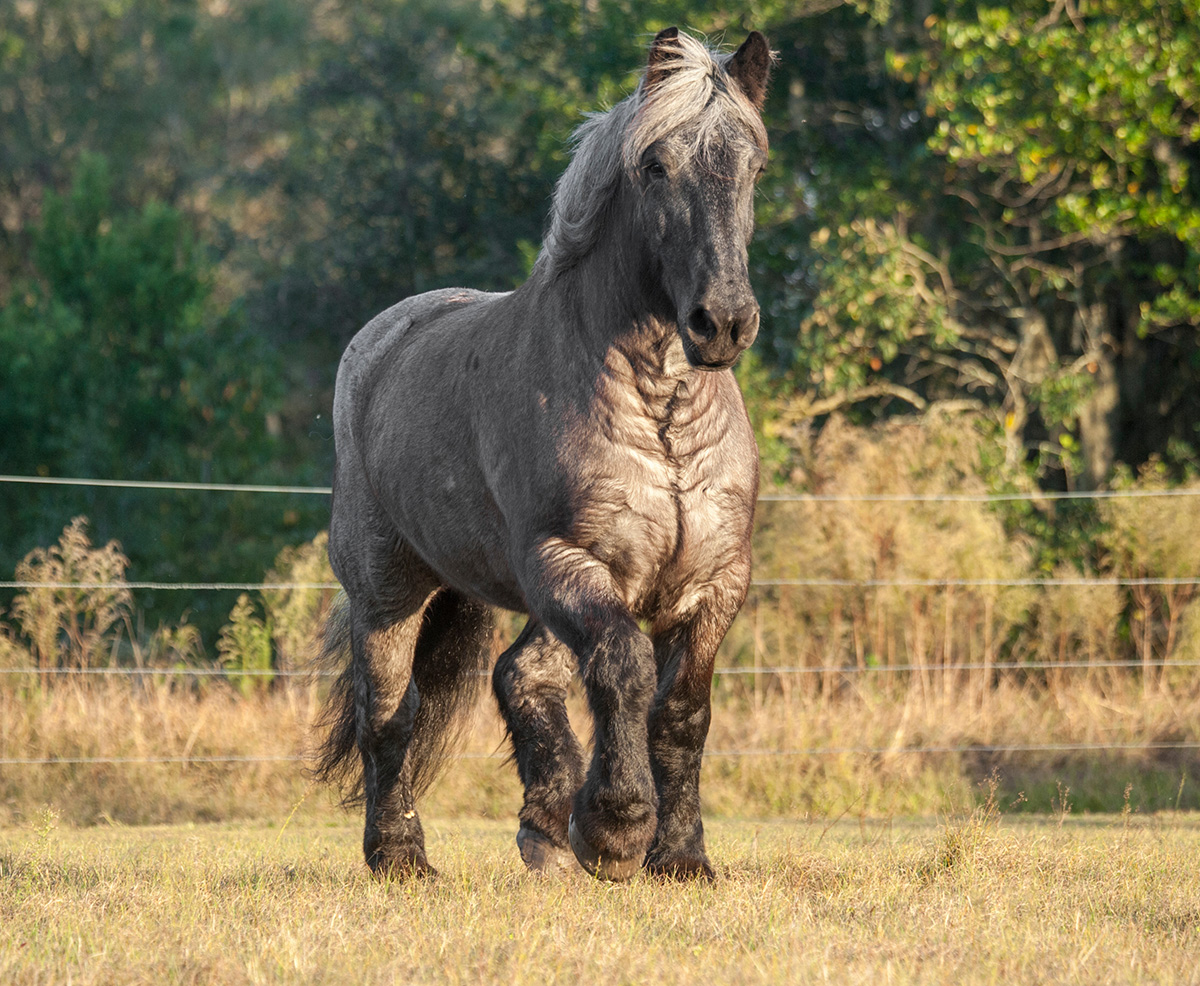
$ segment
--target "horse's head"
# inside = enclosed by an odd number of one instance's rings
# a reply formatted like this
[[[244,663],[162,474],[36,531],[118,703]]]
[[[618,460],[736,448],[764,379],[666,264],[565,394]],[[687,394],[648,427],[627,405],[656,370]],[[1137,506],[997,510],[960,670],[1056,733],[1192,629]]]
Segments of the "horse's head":
[[[638,95],[640,103],[625,135],[624,163],[637,195],[640,224],[651,261],[648,271],[672,312],[688,363],[703,369],[728,368],[756,337],[760,310],[749,281],[747,250],[754,226],[753,203],[755,187],[768,159],[766,134],[760,115],[772,59],[764,36],[754,31],[732,56],[710,52],[702,44],[670,27],[655,37]]]

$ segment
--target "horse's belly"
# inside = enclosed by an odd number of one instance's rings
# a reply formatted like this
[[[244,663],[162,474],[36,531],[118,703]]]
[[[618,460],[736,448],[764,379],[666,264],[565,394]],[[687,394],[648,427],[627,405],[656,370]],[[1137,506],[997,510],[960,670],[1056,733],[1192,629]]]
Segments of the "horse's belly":
[[[413,442],[406,433],[393,442],[389,456],[374,477],[378,487],[390,493],[382,503],[396,532],[447,585],[495,606],[520,611],[526,607],[523,594],[508,561],[506,527],[479,474],[453,453],[459,452],[461,443],[446,440],[429,443]]]

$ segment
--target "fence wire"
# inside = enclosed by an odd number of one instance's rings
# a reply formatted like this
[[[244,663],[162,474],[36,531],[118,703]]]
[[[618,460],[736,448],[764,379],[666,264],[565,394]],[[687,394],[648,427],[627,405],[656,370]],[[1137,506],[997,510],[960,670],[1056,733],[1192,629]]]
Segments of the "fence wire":
[[[760,502],[869,503],[896,502],[948,503],[957,502],[968,503],[1087,500],[1200,496],[1200,488],[1186,489],[1144,490],[1052,491],[963,494],[928,493],[894,494],[812,494],[766,493],[757,497]],[[0,475],[0,483],[151,490],[319,495],[332,495],[332,487],[246,484],[201,483]]]
[[[783,749],[705,750],[705,759],[824,757],[830,756],[991,755],[1066,753],[1198,751],[1200,742],[1181,742],[940,745],[897,747],[848,746]],[[1116,660],[1061,664],[1052,662],[922,665],[717,667],[716,676],[834,675],[989,672],[1003,674],[1019,672],[1112,669],[1164,669],[1200,667],[1200,660]],[[1186,489],[981,493],[837,494],[760,494],[759,502],[835,503],[982,503],[1164,498],[1200,496],[1200,488]],[[974,579],[755,579],[752,587],[860,588],[1171,587],[1200,585],[1200,577],[1115,579],[1076,578]],[[285,485],[204,483],[0,475],[0,483],[164,491],[331,496],[332,487]],[[0,589],[94,590],[105,589],[192,591],[331,590],[341,588],[337,582],[54,582],[0,581]],[[0,676],[26,675],[228,678],[315,678],[333,676],[338,672],[299,670],[239,670],[219,668],[23,668],[0,668]],[[258,763],[306,763],[308,758],[297,755],[189,756],[0,758],[0,766],[253,764]],[[458,760],[502,760],[507,753],[458,753]]]
[[[714,668],[713,676],[853,675],[922,673],[947,674],[986,671],[1001,673],[1044,671],[1082,671],[1106,669],[1178,669],[1200,667],[1200,660],[1131,660],[1096,660],[1084,662],[1059,662],[1045,661],[944,664],[894,664],[803,666],[731,666]],[[336,677],[342,672],[330,670],[203,668],[177,667],[166,668],[140,667],[39,668],[26,666],[13,668],[0,668],[0,676],[57,676],[234,678],[254,677],[313,680]],[[482,677],[490,677],[491,671],[475,672]]]
[[[105,488],[182,491],[227,492],[314,495],[331,495],[332,487],[241,484],[199,483],[52,477],[38,477],[1,475],[0,483]]]
[[[1200,750],[1200,742],[1113,743],[984,744],[963,746],[940,745],[930,746],[851,746],[778,749],[725,749],[705,750],[702,755],[705,759],[780,758],[844,756],[888,757],[892,756],[972,754],[978,756],[996,756],[1022,754],[1124,752],[1146,753],[1192,751]],[[309,757],[294,755],[230,756],[91,757],[0,758],[0,766],[147,765],[190,765],[280,763],[312,763]],[[490,753],[457,753],[448,759],[461,761],[478,760],[501,761],[509,759],[508,753],[498,751]]]
[[[1075,577],[990,579],[930,579],[908,578],[876,579],[752,579],[749,586],[758,588],[781,587],[824,588],[1009,588],[1026,587],[1039,588],[1062,587],[1096,588],[1139,587],[1176,587],[1200,585],[1200,576],[1181,577],[1097,578]],[[107,589],[185,591],[334,590],[342,588],[338,582],[183,582],[109,581],[69,582],[28,580],[24,581],[0,581],[0,589],[80,590],[85,591]]]

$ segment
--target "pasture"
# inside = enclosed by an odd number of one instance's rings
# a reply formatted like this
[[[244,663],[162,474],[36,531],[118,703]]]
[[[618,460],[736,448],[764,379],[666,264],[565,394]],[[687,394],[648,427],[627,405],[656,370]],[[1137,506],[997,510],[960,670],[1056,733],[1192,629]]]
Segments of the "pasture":
[[[496,713],[484,700],[457,760],[424,802],[429,855],[439,878],[402,884],[372,880],[362,862],[360,818],[333,809],[329,790],[310,785],[301,767],[317,695],[308,686],[244,695],[222,683],[187,686],[173,679],[0,689],[0,735],[5,753],[63,761],[0,764],[0,982],[7,984],[478,983],[1041,982],[1200,983],[1195,956],[1200,950],[1200,813],[1193,769],[1186,751],[1154,751],[1145,737],[1194,737],[1197,694],[1188,686],[1144,696],[1137,681],[999,684],[982,708],[951,690],[874,692],[864,683],[837,698],[803,688],[755,690],[751,680],[722,678],[703,783],[709,852],[720,877],[716,885],[666,886],[641,875],[627,885],[600,884],[579,873],[562,882],[527,874],[513,844],[521,792],[514,768],[495,756],[503,738]],[[954,753],[820,754],[836,747],[911,746],[917,742]],[[983,757],[978,741],[1043,749]],[[1102,740],[1128,750],[1053,752]],[[793,756],[721,756],[738,751],[793,751]]]
[[[50,983],[258,984],[265,983],[846,983],[1198,983],[1200,946],[1200,817],[1190,812],[1044,820],[1000,815],[991,804],[956,817],[905,822],[708,820],[709,842],[720,880],[714,885],[666,885],[642,876],[622,885],[599,883],[582,874],[557,882],[526,873],[512,844],[512,822],[431,819],[427,825],[429,850],[442,869],[437,879],[400,884],[372,879],[361,861],[360,826],[347,820],[74,829],[57,825],[52,814],[0,832],[0,981],[14,985]]]

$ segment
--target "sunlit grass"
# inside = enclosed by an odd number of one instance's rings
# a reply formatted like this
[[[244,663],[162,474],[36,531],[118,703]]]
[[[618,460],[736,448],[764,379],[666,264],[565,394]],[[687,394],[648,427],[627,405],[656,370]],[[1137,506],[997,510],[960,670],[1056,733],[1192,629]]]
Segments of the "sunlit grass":
[[[721,878],[715,886],[674,886],[640,878],[627,885],[598,884],[584,877],[551,883],[524,874],[512,841],[513,824],[453,820],[428,823],[430,855],[442,872],[433,882],[377,883],[361,865],[357,826],[294,823],[283,830],[256,825],[67,829],[47,816],[19,829],[0,830],[0,981],[7,983],[505,983],[562,982],[654,983],[879,982],[1013,982],[1196,983],[1200,948],[1200,819],[1193,814],[1034,822],[977,809],[960,817],[925,822],[709,822],[710,845]]]
[[[1081,677],[1056,687],[1002,681],[982,696],[969,690],[889,691],[858,682],[834,695],[772,685],[756,695],[750,682],[723,680],[714,692],[713,719],[702,776],[702,804],[714,816],[772,818],[889,817],[936,814],[947,804],[973,805],[981,782],[997,770],[1005,805],[1022,796],[1021,810],[1120,811],[1125,802],[1142,811],[1200,807],[1200,770],[1193,745],[1200,737],[1200,689],[1189,683],[1143,696],[1139,681],[1123,676],[1097,682]],[[47,760],[77,757],[118,758],[122,763],[0,764],[0,826],[25,824],[47,805],[59,812],[65,825],[156,824],[286,818],[296,808],[297,819],[345,819],[335,808],[336,791],[311,785],[302,758],[316,743],[310,724],[320,699],[315,690],[295,687],[244,697],[223,683],[197,690],[168,683],[100,681],[41,689],[0,688],[0,758]],[[421,802],[422,812],[441,817],[514,819],[522,798],[515,768],[505,760],[509,747],[491,695],[484,695],[463,747],[469,758],[454,761]],[[986,747],[1007,745],[1125,745],[1128,749],[988,754]],[[572,701],[572,715],[584,738],[589,726],[580,700]],[[205,763],[205,757],[280,757],[265,761]],[[140,762],[158,757],[197,758],[187,763]],[[951,752],[913,753],[925,747]]]

